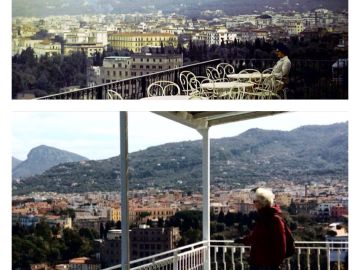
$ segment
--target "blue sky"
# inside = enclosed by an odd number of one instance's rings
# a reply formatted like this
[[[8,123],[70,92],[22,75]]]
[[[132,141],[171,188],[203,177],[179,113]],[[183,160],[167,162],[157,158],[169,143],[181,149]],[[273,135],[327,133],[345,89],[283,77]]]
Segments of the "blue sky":
[[[111,157],[119,154],[119,112],[12,112],[12,156],[24,160],[31,149],[42,144],[73,152],[87,157],[91,159],[102,159]],[[129,112],[129,152],[145,149],[150,146],[171,142],[201,139],[200,135],[194,130],[150,112]],[[210,138],[217,138],[235,136],[251,128],[255,128],[283,130],[291,130],[303,125],[316,124],[329,124],[348,121],[348,114],[344,112],[292,112],[274,116],[238,122],[210,128]]]

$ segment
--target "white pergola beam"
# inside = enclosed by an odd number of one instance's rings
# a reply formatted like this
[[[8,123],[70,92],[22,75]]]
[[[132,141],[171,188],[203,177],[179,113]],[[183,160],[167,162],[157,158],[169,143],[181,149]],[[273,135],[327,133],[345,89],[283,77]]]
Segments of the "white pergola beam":
[[[130,270],[129,241],[129,224],[128,201],[128,118],[127,112],[120,112],[120,155],[121,189],[121,250],[121,260],[122,270]]]

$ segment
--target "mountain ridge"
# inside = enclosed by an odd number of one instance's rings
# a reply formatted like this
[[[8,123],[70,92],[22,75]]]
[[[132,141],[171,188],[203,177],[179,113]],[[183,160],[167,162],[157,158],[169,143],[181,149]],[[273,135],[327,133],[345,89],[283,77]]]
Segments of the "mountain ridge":
[[[253,129],[247,131],[236,136],[211,140],[211,183],[216,185],[225,183],[234,186],[241,186],[258,181],[270,181],[276,179],[294,180],[299,182],[317,179],[347,177],[348,169],[348,122],[336,124],[284,131]],[[201,184],[201,140],[165,144],[137,151],[129,154],[129,182],[130,188],[142,188],[152,186],[162,188],[181,188],[192,190],[200,188]],[[14,183],[14,193],[21,193],[35,191],[79,192],[92,191],[107,191],[120,188],[120,161],[118,156],[102,160],[67,163],[55,166],[46,171],[41,175],[25,179],[19,183]]]
[[[40,145],[30,150],[27,156],[27,159],[15,167],[14,167],[12,172],[13,178],[22,178],[31,176],[42,173],[48,169],[54,166],[59,164],[68,162],[84,160],[88,160],[88,158],[82,156],[68,151],[44,145]]]
[[[271,7],[275,12],[280,11],[290,11],[294,10],[299,12],[311,10],[318,8],[327,8],[331,10],[341,10],[348,9],[348,5],[347,1],[328,0],[299,0],[295,2],[291,1],[275,0],[241,0],[243,1],[233,0],[222,1],[216,0],[201,0],[197,1],[187,0],[173,0],[170,2],[167,0],[125,0],[121,1],[113,0],[82,0],[78,1],[72,0],[64,0],[60,2],[56,0],[47,0],[45,3],[41,0],[34,0],[30,1],[22,0],[13,0],[12,11],[13,17],[20,16],[36,16],[65,15],[96,14],[107,14],[126,13],[145,12],[163,10],[165,14],[173,13],[191,16],[200,16],[201,11],[222,9],[228,15],[252,14],[260,13]]]

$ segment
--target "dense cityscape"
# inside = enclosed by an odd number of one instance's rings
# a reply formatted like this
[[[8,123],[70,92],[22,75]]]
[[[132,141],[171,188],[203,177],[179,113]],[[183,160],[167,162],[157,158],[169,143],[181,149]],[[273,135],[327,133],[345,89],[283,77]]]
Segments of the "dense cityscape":
[[[66,269],[84,264],[89,270],[120,264],[120,241],[121,237],[120,224],[121,217],[119,192],[113,192],[98,192],[78,194],[36,193],[13,197],[12,207],[13,223],[13,267],[27,267],[31,264],[46,268],[36,269]],[[336,181],[322,180],[299,185],[290,181],[274,181],[270,183],[259,182],[244,189],[211,188],[211,209],[212,213],[211,226],[212,239],[233,239],[246,232],[250,227],[249,218],[254,218],[254,208],[250,191],[254,187],[266,185],[274,191],[276,203],[282,207],[297,240],[310,241],[323,241],[337,238],[347,241],[348,187],[347,179],[340,179]],[[129,220],[131,224],[130,240],[131,260],[159,253],[176,247],[193,243],[201,240],[201,210],[202,194],[185,192],[178,190],[161,190],[150,188],[145,190],[129,191]],[[36,243],[39,236],[50,241],[37,246],[35,252],[40,252],[43,257],[35,257],[31,254],[21,254],[21,249],[27,247],[31,238]],[[55,239],[66,241],[61,245],[50,244]],[[144,234],[151,234],[153,238],[139,238]],[[333,229],[329,224],[343,224]],[[46,246],[51,245],[50,251]]]
[[[222,10],[203,10],[197,18],[175,13],[164,13],[160,10],[147,13],[49,16],[43,17],[13,17],[12,28],[13,81],[13,98],[33,98],[116,81],[181,67],[193,63],[219,58],[238,67],[244,66],[246,59],[267,59],[267,65],[274,62],[273,46],[279,41],[286,43],[291,49],[291,57],[295,60],[320,60],[329,62],[325,73],[329,74],[328,68],[340,59],[347,59],[348,37],[348,14],[346,10],[335,11],[324,8],[320,8],[305,12],[292,10],[277,12],[270,6],[262,13],[229,16]],[[315,64],[310,65],[298,62],[301,67],[294,75],[309,76],[312,72],[304,74],[305,69],[315,69],[317,77],[324,76],[324,71]],[[330,78],[339,75],[329,73]],[[294,68],[299,64],[293,62]],[[295,98],[302,97],[296,94]]]

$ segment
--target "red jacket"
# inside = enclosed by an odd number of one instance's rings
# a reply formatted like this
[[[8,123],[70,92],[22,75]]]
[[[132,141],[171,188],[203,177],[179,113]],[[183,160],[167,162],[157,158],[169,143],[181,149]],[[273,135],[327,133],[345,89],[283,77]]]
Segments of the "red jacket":
[[[286,244],[285,227],[278,208],[270,207],[265,207],[258,211],[259,216],[253,231],[241,241],[246,245],[251,245],[250,258],[250,264],[254,266],[279,266],[282,262],[285,256]]]

